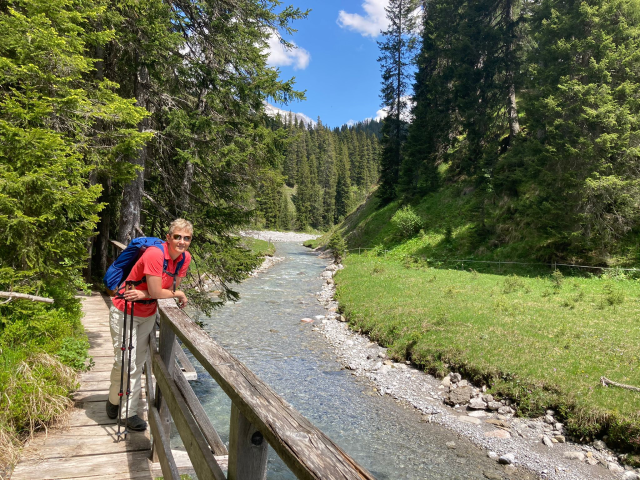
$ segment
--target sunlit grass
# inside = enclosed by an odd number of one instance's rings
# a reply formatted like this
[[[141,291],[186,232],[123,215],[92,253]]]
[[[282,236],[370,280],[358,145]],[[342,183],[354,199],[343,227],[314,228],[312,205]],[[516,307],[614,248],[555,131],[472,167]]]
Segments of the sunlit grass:
[[[366,331],[376,340],[390,347],[390,353],[399,359],[409,358],[433,373],[460,370],[478,383],[486,384],[493,393],[517,399],[522,414],[538,415],[550,406],[564,412],[570,428],[576,436],[593,436],[608,432],[612,440],[631,446],[640,440],[640,398],[637,392],[600,386],[601,375],[622,383],[640,386],[640,282],[628,279],[564,277],[560,274],[535,277],[508,276],[429,267],[426,263],[408,262],[396,248],[385,255],[349,255],[345,261],[347,268],[337,275],[338,299],[353,327]],[[415,239],[402,244],[402,253],[415,251],[413,243],[425,240]]]

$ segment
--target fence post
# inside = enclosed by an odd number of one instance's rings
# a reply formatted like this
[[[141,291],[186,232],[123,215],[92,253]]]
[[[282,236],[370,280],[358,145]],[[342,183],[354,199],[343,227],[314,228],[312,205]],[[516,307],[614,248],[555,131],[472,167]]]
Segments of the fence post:
[[[167,322],[160,315],[160,322],[159,353],[167,369],[170,378],[172,378],[175,361],[174,352],[175,338],[175,334]],[[163,400],[159,385],[156,385],[155,399],[156,407],[159,413],[161,423],[159,427],[163,429],[166,433],[168,439],[171,432],[171,417],[167,403]],[[158,459],[155,443],[152,448],[152,461],[157,463]]]
[[[267,458],[268,444],[261,432],[254,427],[239,410],[234,403],[232,404],[231,413],[229,442],[228,473],[228,480],[265,480],[267,471]]]

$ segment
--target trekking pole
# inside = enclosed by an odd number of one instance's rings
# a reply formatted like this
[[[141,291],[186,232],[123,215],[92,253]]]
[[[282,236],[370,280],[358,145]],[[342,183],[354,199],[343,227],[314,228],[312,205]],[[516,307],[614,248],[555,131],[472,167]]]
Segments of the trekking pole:
[[[134,309],[135,301],[131,301],[131,312],[129,334],[128,360],[127,375],[126,405],[125,410],[126,408],[125,422],[128,422],[129,414],[129,402],[131,391],[131,363],[132,351],[134,348],[132,343],[133,331],[134,313]],[[128,423],[125,423],[125,428],[124,432],[125,438],[129,432],[128,427]],[[126,322],[126,315],[125,320]]]
[[[123,335],[121,349],[121,370],[120,387],[118,395],[119,397],[118,418],[117,425],[118,426],[117,435],[118,441],[121,435],[126,434],[126,424],[125,427],[125,432],[121,433],[121,422],[122,404],[123,394],[124,372],[125,353],[126,347],[126,323],[127,318],[128,302],[125,297],[125,305],[123,323]],[[125,291],[127,288],[130,282],[125,282]]]

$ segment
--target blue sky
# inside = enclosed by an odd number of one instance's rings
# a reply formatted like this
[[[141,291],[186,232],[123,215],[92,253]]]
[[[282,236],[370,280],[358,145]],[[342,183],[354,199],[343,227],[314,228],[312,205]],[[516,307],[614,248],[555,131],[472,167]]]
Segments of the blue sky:
[[[276,42],[271,42],[269,63],[279,68],[283,79],[295,77],[297,90],[306,90],[307,100],[280,107],[287,111],[300,112],[315,120],[319,115],[324,125],[338,127],[350,121],[359,121],[380,116],[380,73],[377,58],[379,53],[376,40],[380,40],[379,31],[387,27],[384,9],[389,0],[284,0],[283,5],[291,4],[304,10],[312,9],[307,19],[298,21],[293,25],[298,31],[286,39],[293,42],[300,48],[289,52],[283,51]]]

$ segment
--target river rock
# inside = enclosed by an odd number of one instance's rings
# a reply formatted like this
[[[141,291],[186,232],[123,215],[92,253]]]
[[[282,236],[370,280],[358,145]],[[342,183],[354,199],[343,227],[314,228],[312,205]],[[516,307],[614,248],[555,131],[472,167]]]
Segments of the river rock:
[[[507,454],[500,456],[498,460],[498,463],[506,465],[510,465],[514,463],[515,461],[515,454],[513,453],[507,453]]]
[[[466,415],[477,418],[482,418],[487,416],[487,414],[485,411],[481,410],[473,410],[475,411],[471,411]]]
[[[505,468],[505,474],[506,472],[509,476],[510,475],[514,474],[517,470],[517,468],[513,465],[506,465]]]
[[[451,373],[450,376],[451,382],[454,383],[459,383],[462,379],[460,374],[458,373]]]
[[[487,404],[487,408],[492,411],[496,411],[500,409],[502,406],[503,405],[499,402],[493,401],[494,402],[490,402]]]
[[[563,457],[567,459],[582,461],[586,460],[585,459],[585,454],[581,452],[575,451],[568,451],[563,453]]]
[[[498,473],[490,471],[484,471],[483,474],[488,480],[502,480],[502,475]]]
[[[475,425],[480,425],[484,422],[478,418],[471,417],[467,416],[458,416],[457,419],[466,423],[477,424]]]
[[[495,429],[497,430],[493,430],[486,432],[485,432],[484,436],[488,438],[493,438],[506,439],[511,438],[511,437],[510,433],[505,430],[501,429]]]
[[[480,398],[472,398],[469,403],[468,408],[470,408],[476,410],[484,410],[487,406],[487,404]]]
[[[497,460],[499,457],[500,456],[496,453],[492,451],[489,451],[487,455],[490,458],[494,460]]]
[[[451,442],[446,442],[445,446],[446,445],[449,449],[455,449],[456,447],[456,445],[454,441],[449,441]]]
[[[314,321],[313,319],[309,318],[303,318],[302,317],[301,322],[306,323],[313,323]]]
[[[482,395],[482,400],[487,403],[492,402],[494,401],[494,397],[490,394],[484,394],[486,395]]]
[[[542,437],[542,443],[548,447],[553,447],[553,443],[551,439],[547,436],[546,435]]]
[[[605,442],[601,440],[595,440],[592,445],[593,445],[594,448],[599,451],[603,450],[607,448],[607,446]]]
[[[322,272],[322,278],[327,278],[325,279],[332,278],[333,274],[333,272],[328,270],[326,270]]]
[[[498,408],[498,413],[504,415],[509,415],[514,413],[514,410],[509,406],[500,406],[502,407]]]
[[[451,385],[451,379],[450,375],[448,375],[444,377],[441,383],[443,386],[448,387]]]
[[[450,391],[445,397],[444,402],[449,405],[465,404],[469,402],[471,398],[472,392],[472,387],[467,386],[465,387],[461,387]]]
[[[544,422],[549,425],[553,425],[555,423],[555,419],[550,415],[546,415],[543,419]]]
[[[624,468],[622,467],[618,464],[614,462],[608,462],[607,467],[611,472],[616,473],[620,473],[624,472]]]
[[[622,477],[622,480],[639,480],[640,477],[634,472],[632,471],[626,471]]]
[[[555,435],[553,438],[559,443],[565,443],[566,441],[565,437],[562,435]]]

